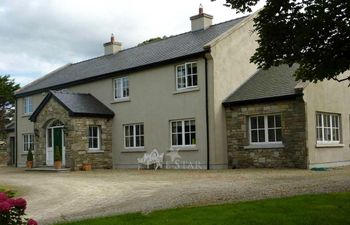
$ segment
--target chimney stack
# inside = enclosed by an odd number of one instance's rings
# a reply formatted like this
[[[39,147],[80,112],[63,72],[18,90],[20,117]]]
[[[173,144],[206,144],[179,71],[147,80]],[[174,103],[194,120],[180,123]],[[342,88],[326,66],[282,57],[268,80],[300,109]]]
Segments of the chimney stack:
[[[116,42],[115,39],[114,34],[112,34],[110,40],[110,42],[104,43],[104,51],[105,55],[115,54],[116,53],[120,51],[121,49],[122,51],[122,44],[120,42]]]
[[[194,31],[205,29],[206,29],[212,25],[212,22],[213,16],[212,16],[208,14],[204,13],[202,4],[201,3],[199,7],[199,11],[198,15],[197,15],[190,17],[191,23],[191,30]]]

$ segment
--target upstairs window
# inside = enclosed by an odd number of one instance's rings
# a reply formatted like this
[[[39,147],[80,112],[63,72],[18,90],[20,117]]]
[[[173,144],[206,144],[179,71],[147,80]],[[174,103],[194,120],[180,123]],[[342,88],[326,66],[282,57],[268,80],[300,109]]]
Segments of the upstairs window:
[[[281,120],[281,116],[279,115],[263,115],[259,116],[253,116],[249,118],[250,128],[250,142],[253,144],[276,143],[281,143],[282,141]]]
[[[100,127],[96,126],[89,126],[88,138],[89,144],[89,150],[96,151],[100,150]]]
[[[32,97],[25,97],[24,100],[24,114],[27,115],[32,114],[33,110],[32,101]]]
[[[191,63],[187,63],[180,65],[179,64],[176,68],[176,81],[177,89],[182,89],[194,87],[197,87],[198,82],[197,75],[197,63],[193,62]]]
[[[340,115],[338,114],[321,113],[317,113],[316,116],[316,123],[317,139],[317,143],[326,143],[324,144],[340,143]]]
[[[118,99],[127,98],[129,97],[129,84],[128,77],[121,77],[123,78],[118,78],[114,80],[114,99]]]

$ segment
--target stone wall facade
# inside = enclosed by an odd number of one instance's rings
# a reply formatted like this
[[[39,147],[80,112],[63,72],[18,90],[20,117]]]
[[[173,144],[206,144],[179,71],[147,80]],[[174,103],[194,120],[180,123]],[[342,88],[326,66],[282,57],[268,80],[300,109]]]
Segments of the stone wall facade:
[[[52,121],[57,120],[61,121],[64,125],[65,164],[65,167],[70,168],[73,170],[77,170],[81,169],[83,163],[92,163],[92,168],[112,168],[112,120],[104,118],[78,117],[71,117],[67,111],[57,102],[52,97],[38,115],[34,124],[35,143],[34,152],[34,167],[46,166],[46,130]],[[90,125],[95,125],[100,127],[101,133],[100,137],[101,139],[101,147],[100,151],[90,152],[88,148],[88,129]]]
[[[306,126],[305,104],[301,98],[294,100],[287,100],[264,103],[235,106],[230,106],[226,107],[226,122],[228,149],[228,159],[229,167],[234,168],[262,167],[275,168],[280,168],[284,167],[291,168],[307,168]],[[249,134],[249,117],[256,115],[267,115],[270,114],[281,114],[282,138],[283,147],[276,148],[269,146],[262,147],[250,145]]]

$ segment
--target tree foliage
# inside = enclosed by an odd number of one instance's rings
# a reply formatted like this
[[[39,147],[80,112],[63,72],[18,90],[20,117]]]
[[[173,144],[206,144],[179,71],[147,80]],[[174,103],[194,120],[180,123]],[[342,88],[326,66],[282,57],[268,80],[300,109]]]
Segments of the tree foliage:
[[[258,42],[259,46],[256,50],[255,54],[251,57],[251,62],[256,63],[258,67],[266,69],[283,64],[291,65],[295,63],[299,64],[299,67],[295,73],[296,79],[306,81],[306,80],[315,82],[327,79],[333,79],[339,81],[350,81],[350,76],[345,77],[340,74],[350,69],[350,0],[287,0],[283,1],[279,0],[266,0],[266,4],[264,8],[259,11],[257,17],[254,18],[254,29],[258,35]],[[258,0],[226,0],[226,6],[236,9],[237,12],[251,12],[253,7],[260,1]]]
[[[14,80],[10,79],[10,75],[6,75],[2,76],[0,74],[0,138],[3,134],[5,130],[5,126],[13,115],[14,108],[15,98],[14,94],[15,90],[19,89],[19,84],[16,84]]]
[[[152,38],[142,42],[143,43],[140,43],[136,46],[141,46],[151,43],[155,42],[168,38],[167,36],[162,36],[164,37],[158,37]]]

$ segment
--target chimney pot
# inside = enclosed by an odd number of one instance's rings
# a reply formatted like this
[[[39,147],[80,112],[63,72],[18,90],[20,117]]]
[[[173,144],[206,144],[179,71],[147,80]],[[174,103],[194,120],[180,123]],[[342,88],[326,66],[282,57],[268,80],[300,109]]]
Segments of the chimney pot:
[[[204,5],[200,4],[199,9],[199,15],[203,14],[203,6]]]
[[[111,43],[114,43],[115,42],[115,38],[113,32],[111,35]]]

